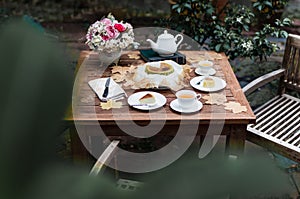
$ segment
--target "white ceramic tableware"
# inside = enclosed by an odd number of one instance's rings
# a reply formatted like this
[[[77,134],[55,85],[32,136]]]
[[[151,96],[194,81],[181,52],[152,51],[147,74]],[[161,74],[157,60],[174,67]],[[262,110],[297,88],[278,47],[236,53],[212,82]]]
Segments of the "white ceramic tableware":
[[[206,76],[207,76],[207,73],[202,73],[201,69],[199,67],[195,69],[195,73],[199,75]],[[212,68],[208,71],[208,75],[211,76],[215,75],[216,74],[216,70],[213,68]]]
[[[210,70],[212,69],[213,63],[212,61],[204,60],[203,61],[199,61],[198,63],[200,71],[203,75],[209,75]]]
[[[191,106],[188,108],[183,108],[179,105],[178,100],[179,99],[177,99],[173,100],[170,104],[171,109],[173,109],[175,111],[183,113],[193,113],[198,111],[202,109],[203,105],[200,101],[198,101],[194,104],[196,105]]]
[[[176,91],[176,95],[178,102],[178,104],[183,108],[189,108],[195,105],[200,98],[201,98],[201,94],[197,94],[197,93],[191,90],[181,90],[177,92]]]
[[[128,97],[128,101],[127,99],[129,105],[137,109],[144,110],[153,110],[161,107],[165,105],[167,100],[166,100],[165,96],[157,92],[149,91],[142,91],[133,94]],[[149,104],[151,105],[145,104],[141,104],[139,101],[140,98],[147,94],[147,93],[151,94],[155,97],[156,103],[154,104]]]
[[[213,76],[209,76],[214,80],[215,84],[215,86],[211,88],[204,87],[203,85],[203,81],[202,80],[207,77],[205,76],[197,76],[193,78],[190,81],[191,86],[196,89],[201,91],[208,92],[213,92],[221,90],[225,88],[227,84],[226,83],[224,80],[218,77]],[[200,85],[199,83],[200,81]]]
[[[176,52],[179,45],[183,40],[183,35],[179,34],[178,34],[174,37],[173,35],[168,33],[166,29],[163,34],[159,35],[156,43],[150,39],[147,39],[147,40],[150,44],[153,51],[157,52],[160,56],[164,57],[173,56],[175,52]],[[179,41],[178,39],[179,37]]]

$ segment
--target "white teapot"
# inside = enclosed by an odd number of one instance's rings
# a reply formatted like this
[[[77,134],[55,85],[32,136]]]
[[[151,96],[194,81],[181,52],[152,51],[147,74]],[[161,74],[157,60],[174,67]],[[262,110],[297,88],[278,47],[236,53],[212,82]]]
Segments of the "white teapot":
[[[167,30],[165,30],[163,34],[159,35],[156,43],[151,40],[152,39],[147,39],[146,41],[150,42],[151,47],[153,51],[157,52],[160,56],[164,57],[173,56],[174,54],[177,50],[179,44],[183,41],[183,37],[181,34],[177,34],[175,37],[167,32]],[[180,38],[180,39],[176,44],[176,42],[179,36]]]

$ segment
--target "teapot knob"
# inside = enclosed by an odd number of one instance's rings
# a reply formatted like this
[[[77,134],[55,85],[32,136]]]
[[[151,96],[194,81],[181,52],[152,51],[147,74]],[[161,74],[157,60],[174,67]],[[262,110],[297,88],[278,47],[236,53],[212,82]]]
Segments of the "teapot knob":
[[[167,30],[164,30],[164,34],[168,34]]]

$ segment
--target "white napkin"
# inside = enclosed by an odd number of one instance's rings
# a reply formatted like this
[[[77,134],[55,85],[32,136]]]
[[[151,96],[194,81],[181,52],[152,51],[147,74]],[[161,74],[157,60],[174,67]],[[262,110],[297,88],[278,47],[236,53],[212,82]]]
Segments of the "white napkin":
[[[88,82],[89,85],[92,89],[97,95],[101,101],[106,101],[110,98],[119,94],[125,93],[124,94],[124,96],[128,97],[127,96],[126,92],[122,89],[120,85],[118,85],[112,78],[110,81],[108,94],[106,98],[104,98],[102,97],[105,87],[106,80],[109,78],[97,78],[99,79],[95,79]],[[116,98],[116,99],[120,99],[124,97],[121,96],[120,98]]]

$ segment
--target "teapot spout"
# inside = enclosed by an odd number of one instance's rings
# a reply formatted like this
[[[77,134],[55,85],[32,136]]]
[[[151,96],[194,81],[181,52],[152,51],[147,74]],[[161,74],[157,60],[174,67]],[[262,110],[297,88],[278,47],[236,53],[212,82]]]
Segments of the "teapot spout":
[[[150,44],[152,49],[157,49],[158,47],[157,43],[154,42],[150,39],[145,40],[148,41]]]

